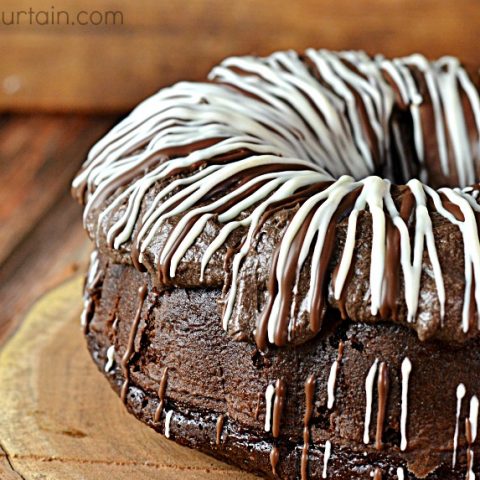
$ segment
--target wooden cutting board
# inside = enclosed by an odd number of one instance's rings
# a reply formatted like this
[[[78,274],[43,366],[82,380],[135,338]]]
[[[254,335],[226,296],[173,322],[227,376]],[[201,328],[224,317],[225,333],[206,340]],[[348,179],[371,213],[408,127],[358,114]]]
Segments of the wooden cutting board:
[[[29,312],[20,329],[0,352],[0,444],[4,452],[0,452],[0,479],[5,480],[68,480],[72,479],[101,480],[134,480],[151,479],[162,480],[217,479],[246,480],[256,478],[192,450],[177,445],[139,422],[129,414],[90,359],[79,325],[82,279],[77,276],[40,299]]]

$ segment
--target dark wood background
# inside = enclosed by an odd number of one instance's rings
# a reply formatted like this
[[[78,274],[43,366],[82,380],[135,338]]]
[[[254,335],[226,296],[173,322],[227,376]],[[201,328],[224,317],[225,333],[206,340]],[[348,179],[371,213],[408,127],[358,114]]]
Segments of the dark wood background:
[[[70,276],[78,269],[84,269],[90,246],[81,225],[81,208],[70,198],[69,183],[84,158],[90,145],[108,129],[116,119],[112,117],[98,117],[79,115],[22,114],[7,115],[0,116],[0,347],[5,339],[10,336],[23,319],[24,315],[35,299]]]
[[[161,86],[183,79],[202,79],[214,63],[231,54],[267,53],[281,49],[314,47],[336,49],[365,49],[369,52],[400,55],[419,51],[433,57],[452,53],[471,63],[479,63],[480,0],[150,0],[140,1],[118,0],[55,0],[2,0],[0,9],[9,20],[11,12],[33,8],[35,12],[67,11],[71,20],[80,11],[119,11],[123,17],[123,25],[30,25],[27,20],[19,25],[4,26],[0,22],[0,109],[34,109],[68,111],[77,110],[101,112],[126,110]]]

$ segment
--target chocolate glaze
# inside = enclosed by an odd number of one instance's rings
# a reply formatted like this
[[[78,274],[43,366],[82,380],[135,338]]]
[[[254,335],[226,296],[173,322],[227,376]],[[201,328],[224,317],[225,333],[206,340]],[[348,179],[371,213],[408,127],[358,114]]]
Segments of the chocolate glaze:
[[[285,406],[286,396],[286,386],[284,380],[278,379],[275,385],[275,396],[273,405],[272,426],[272,434],[274,438],[279,437],[283,411]]]
[[[379,367],[378,376],[377,386],[378,398],[378,409],[376,429],[376,439],[375,446],[377,450],[381,450],[383,446],[382,441],[382,437],[384,426],[388,395],[389,384],[388,367],[386,363],[382,362]]]
[[[154,421],[159,422],[164,407],[164,403],[167,384],[168,374],[168,367],[164,367],[158,391],[158,396],[159,402],[155,414]]]
[[[308,480],[308,454],[310,443],[310,423],[314,407],[313,403],[315,391],[315,377],[312,373],[307,379],[305,383],[305,405],[303,437],[304,444],[303,446],[301,458],[301,480]]]
[[[374,480],[382,480],[382,472],[380,468],[376,468],[374,474]]]
[[[274,445],[271,449],[270,453],[270,457],[271,469],[273,475],[276,476],[277,474],[277,466],[279,461],[280,453],[278,447]]]
[[[391,318],[398,322],[398,303],[400,283],[400,270],[399,266],[400,258],[400,233],[398,229],[394,227],[391,217],[387,217],[386,242],[386,263],[384,275],[384,292],[383,301],[379,311],[382,318]],[[405,188],[400,196],[399,209],[400,217],[409,225],[415,204],[414,197],[410,189]]]
[[[345,345],[343,341],[340,341],[339,343],[338,350],[337,359],[339,366],[342,359],[343,358]]]

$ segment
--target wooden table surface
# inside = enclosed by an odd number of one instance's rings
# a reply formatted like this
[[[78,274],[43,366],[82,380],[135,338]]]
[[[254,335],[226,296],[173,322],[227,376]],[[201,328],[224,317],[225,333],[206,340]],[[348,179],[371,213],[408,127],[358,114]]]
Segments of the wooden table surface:
[[[70,196],[70,183],[75,173],[83,161],[91,145],[117,121],[117,117],[103,116],[30,114],[13,114],[0,116],[0,348],[18,327],[28,309],[38,297],[73,274],[77,269],[84,269],[90,245],[81,225],[81,209]]]
[[[79,271],[73,277],[48,292],[30,308],[19,329],[0,351],[0,480],[140,480],[256,480],[253,476],[198,452],[179,445],[140,422],[127,412],[126,408],[97,369],[87,350],[79,322],[81,307],[83,275]],[[171,430],[175,436],[175,424]]]

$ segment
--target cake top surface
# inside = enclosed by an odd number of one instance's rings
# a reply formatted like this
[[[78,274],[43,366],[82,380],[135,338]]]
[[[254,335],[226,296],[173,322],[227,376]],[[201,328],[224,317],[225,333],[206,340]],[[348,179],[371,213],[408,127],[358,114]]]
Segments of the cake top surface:
[[[162,90],[144,102],[93,147],[73,186],[76,197],[85,204],[84,221],[91,238],[116,261],[131,263],[150,272],[157,288],[217,286],[224,288],[223,326],[234,338],[255,340],[259,348],[304,342],[321,331],[327,310],[352,321],[396,321],[416,330],[422,341],[431,337],[459,343],[478,334],[477,314],[480,310],[480,243],[477,228],[480,156],[480,103],[478,79],[450,56],[432,62],[419,55],[390,60],[379,56],[372,58],[361,52],[336,52],[309,50],[301,55],[291,51],[276,53],[267,58],[237,57],[227,59],[212,70],[206,83],[183,82]]]

